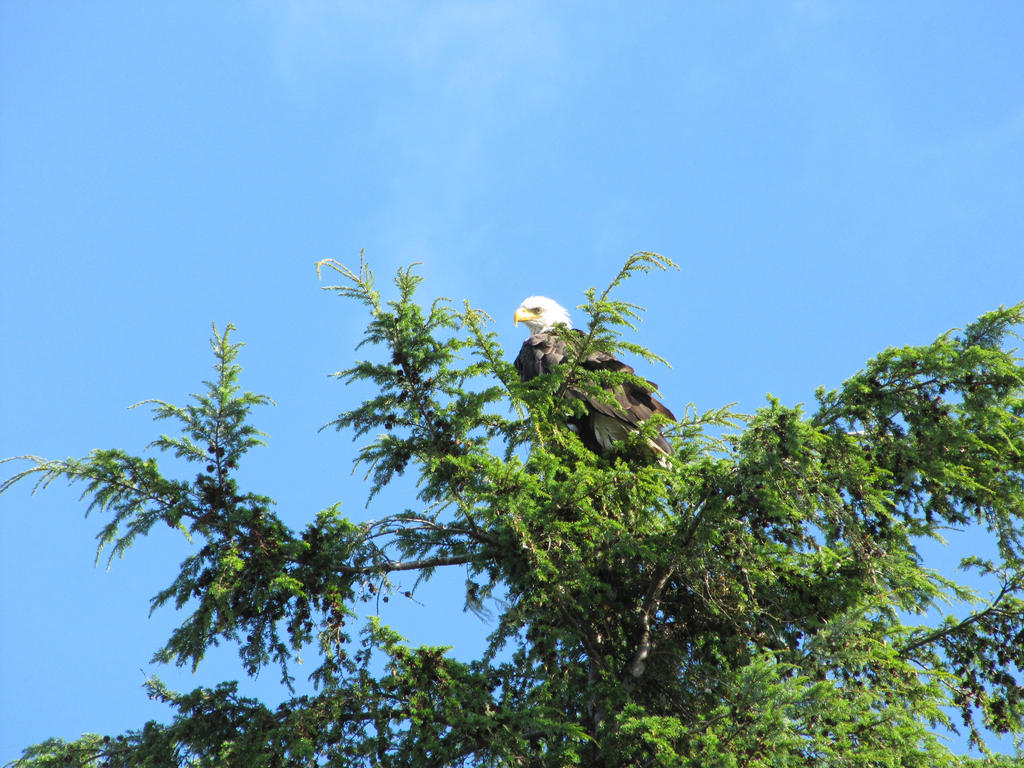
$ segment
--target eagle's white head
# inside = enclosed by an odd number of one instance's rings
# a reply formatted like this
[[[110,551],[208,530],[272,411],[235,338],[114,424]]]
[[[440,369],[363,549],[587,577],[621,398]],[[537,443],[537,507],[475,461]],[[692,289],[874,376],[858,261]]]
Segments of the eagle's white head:
[[[531,296],[524,300],[514,313],[514,321],[516,325],[521,321],[529,328],[531,335],[551,330],[555,324],[561,323],[569,327],[570,319],[567,310],[552,299],[541,296]]]

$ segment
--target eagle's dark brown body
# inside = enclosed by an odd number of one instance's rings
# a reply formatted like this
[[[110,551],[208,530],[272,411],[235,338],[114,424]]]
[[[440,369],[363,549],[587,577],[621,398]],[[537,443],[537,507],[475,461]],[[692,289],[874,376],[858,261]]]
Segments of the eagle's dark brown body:
[[[673,413],[653,396],[656,386],[653,382],[647,381],[648,388],[634,381],[626,381],[609,390],[616,405],[596,399],[571,383],[565,390],[565,396],[583,401],[586,405],[587,414],[571,424],[588,447],[597,452],[607,451],[615,441],[621,440],[652,416],[658,414],[674,421]],[[552,331],[533,333],[524,343],[515,362],[521,381],[528,381],[565,362],[567,358],[565,341]],[[593,352],[580,364],[584,369],[627,373],[636,375],[632,367],[603,352]],[[651,440],[651,447],[666,455],[673,452],[665,437],[659,436]]]

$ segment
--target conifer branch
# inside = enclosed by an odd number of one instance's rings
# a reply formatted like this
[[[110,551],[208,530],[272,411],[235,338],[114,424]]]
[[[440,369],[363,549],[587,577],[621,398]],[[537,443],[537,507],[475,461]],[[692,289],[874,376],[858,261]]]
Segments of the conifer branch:
[[[575,386],[577,372],[594,349],[609,353],[614,345],[612,339],[620,334],[611,328],[615,325],[625,325],[636,331],[635,326],[626,318],[639,319],[640,306],[626,302],[609,301],[610,293],[629,277],[637,273],[646,273],[656,269],[666,271],[669,267],[679,270],[678,265],[670,259],[651,252],[636,252],[629,257],[623,267],[597,298],[593,287],[586,291],[588,302],[581,306],[590,317],[587,330],[580,338],[565,328],[555,328],[561,337],[566,340],[573,353],[564,371],[558,371],[563,378],[556,396],[563,397],[570,386]],[[664,359],[654,355],[640,345],[628,345],[618,342],[617,346],[628,346],[630,351],[640,355],[646,359],[667,363]],[[640,377],[616,374],[643,386],[647,383]],[[589,394],[607,396],[601,389]]]
[[[972,614],[957,622],[935,630],[904,645],[899,651],[900,655],[906,656],[923,647],[961,633],[971,625],[988,617],[998,612],[1000,605],[1007,597],[1012,595],[1019,590],[1024,582],[1024,575],[1004,583],[998,593],[985,608]]]

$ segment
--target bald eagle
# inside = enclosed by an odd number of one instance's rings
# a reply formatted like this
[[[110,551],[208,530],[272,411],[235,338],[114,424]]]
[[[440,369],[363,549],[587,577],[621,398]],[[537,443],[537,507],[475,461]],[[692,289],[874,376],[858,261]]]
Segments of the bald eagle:
[[[675,422],[673,413],[652,395],[657,388],[655,384],[645,380],[648,386],[630,380],[607,388],[615,403],[601,401],[570,383],[565,389],[564,397],[583,401],[587,410],[584,416],[571,420],[569,426],[577,433],[588,448],[599,453],[608,451],[614,444],[636,431],[640,424],[657,413]],[[557,323],[568,327],[570,322],[567,310],[551,299],[541,296],[533,296],[524,300],[513,316],[515,324],[525,323],[531,334],[523,344],[515,362],[521,381],[526,382],[565,362],[568,356],[566,341],[557,334],[554,328]],[[586,370],[620,372],[636,375],[632,367],[603,352],[594,351],[579,364]],[[665,438],[660,435],[648,441],[651,447],[658,454],[669,455],[673,451]],[[573,329],[572,333],[582,335],[581,331]]]

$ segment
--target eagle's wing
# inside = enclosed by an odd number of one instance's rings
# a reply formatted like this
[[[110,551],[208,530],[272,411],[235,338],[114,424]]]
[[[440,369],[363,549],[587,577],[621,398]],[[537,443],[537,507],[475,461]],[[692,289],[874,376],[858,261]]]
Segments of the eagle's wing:
[[[653,396],[658,386],[650,380],[644,380],[648,386],[644,386],[635,381],[623,382],[612,391],[618,406],[613,414],[613,407],[606,403],[595,402],[590,404],[595,410],[623,419],[634,426],[656,414],[662,415],[675,422],[675,418],[671,411]],[[632,367],[606,353],[596,351],[584,361],[583,367],[590,370],[600,370],[626,373],[636,377],[635,371]]]
[[[627,381],[607,390],[615,400],[614,405],[606,400],[600,400],[575,388],[566,393],[585,401],[591,414],[589,420],[594,440],[606,451],[614,442],[625,438],[653,415],[658,414],[675,421],[673,413],[652,395],[658,386],[649,380],[645,380],[647,387],[635,381]],[[590,370],[600,370],[626,373],[635,377],[635,369],[606,353],[594,352],[583,363],[583,367]],[[650,441],[653,448],[667,455],[673,452],[665,437],[659,436]]]

